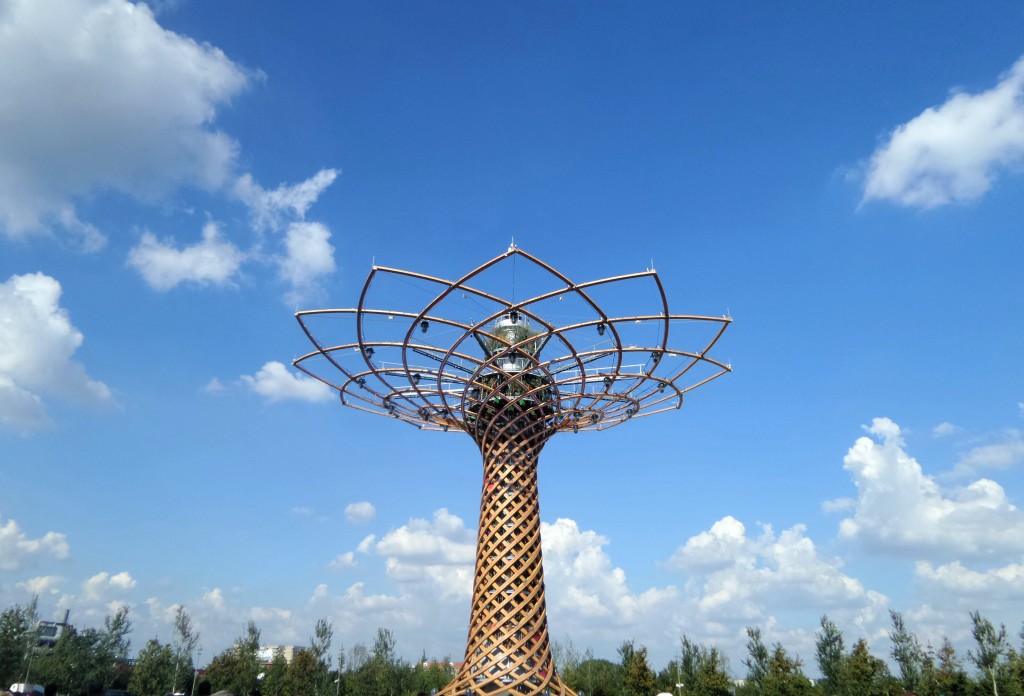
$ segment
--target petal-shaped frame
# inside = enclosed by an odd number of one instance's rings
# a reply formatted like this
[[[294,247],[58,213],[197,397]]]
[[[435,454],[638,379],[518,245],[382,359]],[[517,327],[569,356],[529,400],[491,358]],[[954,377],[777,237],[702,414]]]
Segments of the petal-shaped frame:
[[[393,417],[425,430],[465,431],[482,440],[481,427],[499,427],[484,421],[472,407],[480,399],[501,390],[517,377],[500,366],[511,357],[528,359],[529,372],[542,378],[524,387],[531,402],[548,404],[543,427],[533,437],[541,441],[560,431],[604,430],[632,419],[682,407],[685,394],[731,370],[730,366],[707,355],[730,323],[729,317],[671,314],[661,280],[653,269],[578,284],[542,261],[513,245],[509,250],[453,281],[399,269],[373,266],[355,308],[304,310],[295,315],[316,350],[293,361],[295,367],[338,390],[343,404],[364,411]],[[477,285],[492,268],[519,257],[550,276],[554,289],[522,301],[509,300]],[[427,286],[433,296],[418,312],[374,307],[374,288],[386,275]],[[634,293],[656,298],[652,306],[643,314],[616,315],[606,312],[592,296],[609,291],[626,295]],[[355,321],[354,341],[333,345],[320,343],[312,323],[340,315]],[[541,310],[554,299],[563,300],[569,295],[591,315],[560,326],[547,320]],[[511,317],[531,327],[529,336],[516,343],[494,330],[497,321]],[[470,300],[483,315],[469,319],[444,313],[454,296]],[[636,324],[658,339],[637,344],[626,337]],[[671,339],[678,334],[699,342],[693,345],[674,345]],[[385,318],[388,324],[387,336],[373,333]],[[480,375],[500,373],[501,383],[482,379]],[[528,344],[542,347],[532,356],[526,349]],[[500,427],[515,427],[506,419]]]

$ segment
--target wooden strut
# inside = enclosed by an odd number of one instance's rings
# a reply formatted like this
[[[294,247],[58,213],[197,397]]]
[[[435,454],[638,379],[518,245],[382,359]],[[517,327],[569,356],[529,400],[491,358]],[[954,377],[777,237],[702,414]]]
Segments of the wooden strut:
[[[542,446],[557,432],[606,429],[641,416],[681,407],[684,394],[730,371],[731,367],[707,356],[731,320],[726,317],[670,315],[661,283],[654,270],[579,284],[513,245],[508,252],[486,263],[454,282],[406,271],[374,267],[365,283],[357,309],[304,310],[295,316],[317,350],[293,361],[297,368],[338,390],[345,405],[408,422],[422,429],[467,432],[477,444],[484,462],[473,591],[465,659],[455,677],[437,696],[576,696],[555,673],[548,630],[542,558],[537,466]],[[565,284],[529,300],[511,302],[469,285],[481,273],[509,257],[522,256]],[[418,313],[372,309],[365,305],[372,280],[380,272],[439,286],[438,295]],[[655,312],[632,316],[609,316],[587,294],[597,287],[652,281],[661,299]],[[574,293],[593,311],[593,319],[560,327],[546,322],[536,311],[545,300]],[[344,315],[356,318],[356,342],[324,346],[314,335],[310,321]],[[436,315],[435,309],[457,292],[489,304],[495,311],[477,322]],[[704,345],[685,350],[668,346],[669,328],[675,324],[709,325],[711,336]],[[403,341],[376,340],[364,334],[369,324],[382,318],[408,321]],[[623,345],[620,330],[646,322],[658,326],[659,341],[651,346]],[[584,328],[606,337],[603,347],[579,350],[572,340]],[[419,338],[433,327],[456,338],[434,344]],[[313,366],[318,359],[327,361],[321,370],[345,376],[338,383]],[[646,360],[641,369],[624,363],[624,358]],[[387,351],[394,359],[387,363],[376,354]],[[420,355],[436,361],[424,367]],[[710,368],[711,374],[700,374],[699,366]]]

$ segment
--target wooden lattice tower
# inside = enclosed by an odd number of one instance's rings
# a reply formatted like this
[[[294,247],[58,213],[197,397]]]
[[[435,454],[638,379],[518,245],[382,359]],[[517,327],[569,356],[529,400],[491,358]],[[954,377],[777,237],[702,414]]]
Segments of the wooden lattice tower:
[[[471,613],[465,663],[440,696],[475,694],[572,694],[555,673],[547,625],[541,545],[537,468],[540,451],[554,433],[607,429],[631,419],[681,407],[685,393],[727,372],[730,367],[706,355],[728,325],[730,318],[670,314],[662,284],[654,270],[577,284],[543,262],[514,246],[455,282],[386,267],[372,267],[356,308],[299,311],[296,318],[317,349],[293,362],[297,368],[339,390],[342,404],[408,422],[423,430],[462,431],[472,436],[481,451],[484,468]],[[550,288],[526,300],[505,299],[483,287],[505,263],[515,265],[518,258]],[[415,288],[430,298],[421,309],[376,309],[367,302],[377,287],[389,302],[399,302]],[[609,295],[647,303],[646,312],[617,312],[596,297]],[[354,322],[340,342],[324,340],[337,323]],[[691,344],[686,348],[669,346],[670,329]],[[568,316],[572,319],[556,325],[551,318]],[[395,290],[389,281],[406,284]]]

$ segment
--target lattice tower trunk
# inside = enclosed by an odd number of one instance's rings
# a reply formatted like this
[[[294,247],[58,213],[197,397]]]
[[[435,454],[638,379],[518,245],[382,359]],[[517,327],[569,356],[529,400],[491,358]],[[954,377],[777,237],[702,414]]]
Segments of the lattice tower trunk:
[[[442,696],[457,696],[468,692],[487,694],[575,694],[558,678],[552,661],[546,611],[541,542],[537,467],[540,450],[553,432],[550,426],[556,408],[549,398],[548,380],[527,379],[496,369],[492,361],[486,375],[476,375],[477,382],[495,387],[473,405],[473,434],[482,452],[484,469],[471,614],[465,661],[454,680],[440,692]]]

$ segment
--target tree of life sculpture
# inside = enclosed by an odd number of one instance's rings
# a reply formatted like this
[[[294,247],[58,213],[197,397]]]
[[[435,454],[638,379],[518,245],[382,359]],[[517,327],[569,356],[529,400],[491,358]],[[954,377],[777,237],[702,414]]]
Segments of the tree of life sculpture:
[[[474,694],[574,694],[555,673],[548,634],[541,549],[537,464],[542,446],[556,433],[604,430],[632,419],[682,407],[685,393],[729,371],[730,367],[706,355],[729,325],[730,318],[670,314],[663,287],[654,269],[579,284],[512,244],[508,251],[454,281],[374,265],[365,283],[356,308],[299,311],[295,316],[317,350],[294,360],[295,367],[338,390],[343,405],[401,420],[422,429],[468,433],[479,446],[484,468],[469,630],[464,664],[439,696]],[[539,278],[530,285],[543,291],[525,300],[515,300],[515,279],[531,274]],[[498,279],[511,277],[512,299],[505,299],[489,288]],[[373,302],[378,294],[392,309],[378,308]],[[339,328],[344,332],[339,342],[326,338]],[[646,311],[621,308],[624,304],[640,303]],[[409,309],[399,305],[418,295]]]

